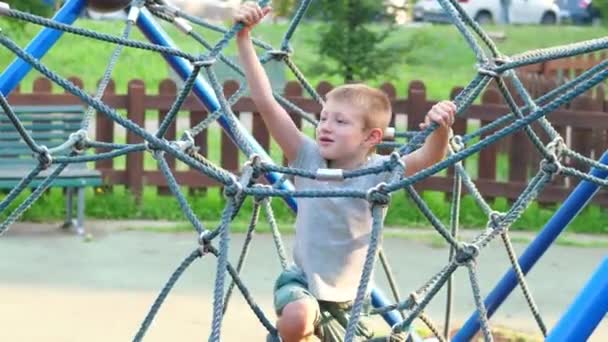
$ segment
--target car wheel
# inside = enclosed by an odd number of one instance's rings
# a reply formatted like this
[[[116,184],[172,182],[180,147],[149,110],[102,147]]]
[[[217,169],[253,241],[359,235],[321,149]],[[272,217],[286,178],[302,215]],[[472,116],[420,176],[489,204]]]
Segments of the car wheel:
[[[547,12],[543,14],[543,15],[540,23],[543,25],[555,25],[557,22],[557,18],[555,14],[551,12]]]
[[[493,19],[491,14],[489,12],[485,11],[478,12],[474,19],[478,24],[483,25],[489,25],[493,23]]]

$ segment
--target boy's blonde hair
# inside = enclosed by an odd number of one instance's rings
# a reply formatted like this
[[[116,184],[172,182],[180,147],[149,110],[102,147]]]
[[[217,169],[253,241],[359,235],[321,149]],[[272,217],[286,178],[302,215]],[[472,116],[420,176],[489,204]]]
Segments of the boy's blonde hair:
[[[364,128],[368,129],[373,128],[379,128],[383,130],[389,126],[392,112],[391,107],[391,103],[387,95],[380,90],[363,84],[347,84],[335,88],[326,94],[327,100],[332,99],[336,101],[343,101],[358,107],[364,113]]]

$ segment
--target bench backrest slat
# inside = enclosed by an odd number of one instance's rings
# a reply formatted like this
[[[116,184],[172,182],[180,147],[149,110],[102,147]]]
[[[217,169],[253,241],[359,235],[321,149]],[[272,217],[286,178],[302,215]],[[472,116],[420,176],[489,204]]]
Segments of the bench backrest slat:
[[[37,144],[52,148],[60,145],[66,141],[71,134],[79,130],[84,114],[84,107],[79,105],[59,106],[51,105],[53,106],[13,106],[12,108],[25,129],[32,137]],[[0,110],[0,163],[6,165],[11,162],[21,163],[28,160],[33,164],[32,152],[23,140],[6,114]]]

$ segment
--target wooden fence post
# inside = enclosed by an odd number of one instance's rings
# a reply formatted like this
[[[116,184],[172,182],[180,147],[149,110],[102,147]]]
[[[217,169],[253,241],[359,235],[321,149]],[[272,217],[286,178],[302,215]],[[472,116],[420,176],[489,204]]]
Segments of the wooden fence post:
[[[388,97],[391,104],[395,102],[396,98],[396,88],[392,84],[388,83],[384,83],[380,88]],[[391,105],[392,110],[389,125],[389,127],[393,127],[397,133],[399,130],[396,126],[396,111],[393,105]],[[383,155],[387,155],[389,154],[394,150],[391,148],[378,148],[377,153]]]
[[[201,122],[207,117],[207,112],[202,104],[198,98],[193,97],[193,101],[195,101],[200,109],[191,110],[189,119],[190,127],[194,127]],[[208,156],[208,130],[206,129],[194,137],[194,144],[198,149],[198,153],[203,156]],[[196,184],[194,184],[189,187],[189,195],[195,195],[197,191],[206,192],[206,187],[200,187]],[[193,170],[191,167],[189,170]]]
[[[159,85],[159,95],[163,96],[171,96],[175,97],[177,92],[177,88],[174,81],[168,79],[164,79]],[[172,121],[164,135],[165,138],[170,141],[175,140],[176,136],[176,127],[177,117],[176,115],[173,121]],[[176,164],[175,157],[167,154],[165,158],[168,165],[171,170],[175,171]],[[170,188],[167,186],[157,186],[157,193],[160,195],[172,195]],[[164,120],[168,113],[168,110],[159,110],[158,115],[158,122],[159,128],[162,121]]]
[[[232,172],[236,172],[240,169],[239,164],[239,150],[226,131],[222,129],[221,136],[221,166],[226,169]],[[227,99],[235,90],[234,84],[228,83],[224,85],[223,91]],[[239,113],[234,111],[235,118],[239,118]]]
[[[407,107],[407,129],[411,131],[414,130],[419,130],[419,124],[423,122],[426,114],[430,108],[427,102],[425,84],[421,81],[418,80],[410,82],[408,90]]]
[[[95,138],[97,141],[114,142],[114,122],[102,112],[96,111],[96,119]],[[108,158],[110,159],[100,160],[95,162],[95,168],[101,172],[104,170],[113,170],[113,158]],[[106,97],[115,95],[115,84],[112,79],[108,84],[104,92],[102,99],[103,101]],[[97,148],[95,153],[101,153],[106,151],[107,149]]]
[[[497,144],[500,142],[496,142],[491,144],[480,151],[479,155],[478,172],[478,178],[495,182],[497,173],[496,165],[497,155]],[[498,91],[489,88],[482,94],[482,104],[501,104],[502,99]],[[489,125],[494,121],[490,120],[483,120],[482,118],[480,128]],[[482,134],[481,139],[484,139],[489,136],[492,132]],[[494,199],[494,197],[487,196],[486,200],[490,201]]]
[[[415,131],[419,130],[419,124],[423,121],[426,114],[430,108],[430,106],[426,98],[426,91],[424,83],[418,80],[410,82],[408,89],[408,96],[406,101],[407,127],[407,131]],[[423,190],[419,183],[413,186],[419,191]]]
[[[145,86],[142,80],[133,80],[128,83],[127,116],[132,122],[144,128],[145,114],[144,100],[145,94]],[[133,194],[138,204],[141,202],[141,197],[144,183],[143,152],[128,153],[126,162],[127,180],[127,186]],[[143,139],[138,136],[130,130],[127,131],[127,144],[135,144],[143,142]]]
[[[52,84],[50,80],[46,78],[39,77],[34,81],[33,88],[33,92],[37,95],[44,94],[48,94],[52,93]],[[34,131],[41,125],[50,124],[50,121],[41,119],[33,120],[32,131]]]
[[[317,93],[323,98],[325,98],[326,94],[334,88],[332,84],[326,81],[322,81],[317,85],[316,89]]]

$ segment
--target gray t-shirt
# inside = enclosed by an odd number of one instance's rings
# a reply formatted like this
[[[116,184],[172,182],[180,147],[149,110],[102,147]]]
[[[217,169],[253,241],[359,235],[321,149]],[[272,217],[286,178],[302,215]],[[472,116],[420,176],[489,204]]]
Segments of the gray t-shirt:
[[[306,275],[310,291],[319,300],[338,302],[354,300],[362,272],[371,234],[372,220],[370,206],[366,199],[354,198],[297,198],[298,212],[295,225],[294,260],[297,266],[301,268]],[[367,190],[389,180],[390,172],[385,172],[339,181],[321,181],[295,176],[294,185],[297,190],[311,190],[350,189]],[[317,144],[311,138],[305,138],[292,167],[315,171],[320,168],[327,168],[327,162],[320,154]],[[372,154],[363,168],[379,165],[389,157]]]

